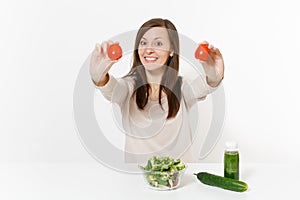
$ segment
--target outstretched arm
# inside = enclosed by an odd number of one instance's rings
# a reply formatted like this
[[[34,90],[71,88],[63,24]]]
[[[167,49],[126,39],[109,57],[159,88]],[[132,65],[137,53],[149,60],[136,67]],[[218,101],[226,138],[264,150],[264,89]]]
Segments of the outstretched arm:
[[[187,107],[189,108],[191,107],[200,100],[204,100],[207,95],[215,91],[218,87],[222,80],[224,76],[224,63],[222,55],[218,49],[212,45],[209,45],[206,41],[198,45],[204,44],[208,46],[207,55],[196,56],[200,62],[203,66],[205,73],[205,77],[199,76],[195,79],[191,81],[184,81],[183,88],[183,93],[185,102]],[[196,51],[196,55],[200,52]]]

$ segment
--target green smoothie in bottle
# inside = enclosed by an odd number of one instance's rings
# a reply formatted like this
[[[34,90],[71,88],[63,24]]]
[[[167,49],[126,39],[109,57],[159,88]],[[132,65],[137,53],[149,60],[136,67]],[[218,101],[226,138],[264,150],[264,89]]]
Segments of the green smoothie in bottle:
[[[224,155],[224,177],[231,178],[237,180],[239,180],[239,153],[238,149],[237,144],[236,142],[227,142],[226,145],[226,147]]]

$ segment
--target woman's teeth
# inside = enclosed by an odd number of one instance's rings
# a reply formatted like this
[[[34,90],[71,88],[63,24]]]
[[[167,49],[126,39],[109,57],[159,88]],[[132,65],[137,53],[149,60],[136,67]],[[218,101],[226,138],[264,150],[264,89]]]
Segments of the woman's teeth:
[[[145,57],[145,60],[150,61],[154,61],[158,58],[149,57]]]

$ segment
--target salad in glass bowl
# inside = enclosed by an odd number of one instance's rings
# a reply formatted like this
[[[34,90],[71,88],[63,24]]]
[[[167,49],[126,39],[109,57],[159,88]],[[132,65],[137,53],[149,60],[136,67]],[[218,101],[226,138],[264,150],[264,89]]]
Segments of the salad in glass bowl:
[[[142,170],[144,179],[146,183],[150,188],[160,190],[169,190],[177,188],[180,184],[181,180],[186,168],[186,165],[179,159],[175,159],[167,157],[153,157],[148,160],[147,165],[143,166],[139,165],[139,168]]]

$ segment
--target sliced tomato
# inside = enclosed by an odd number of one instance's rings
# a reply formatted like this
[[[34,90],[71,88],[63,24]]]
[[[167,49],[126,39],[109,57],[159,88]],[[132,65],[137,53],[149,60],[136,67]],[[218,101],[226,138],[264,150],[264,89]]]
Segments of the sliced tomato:
[[[195,53],[195,58],[204,61],[208,60],[209,56],[209,49],[207,44],[200,44],[196,50]]]
[[[122,56],[122,49],[120,45],[116,43],[115,43],[111,45],[110,45],[107,50],[108,54],[108,57],[112,60],[117,60],[121,58]]]

